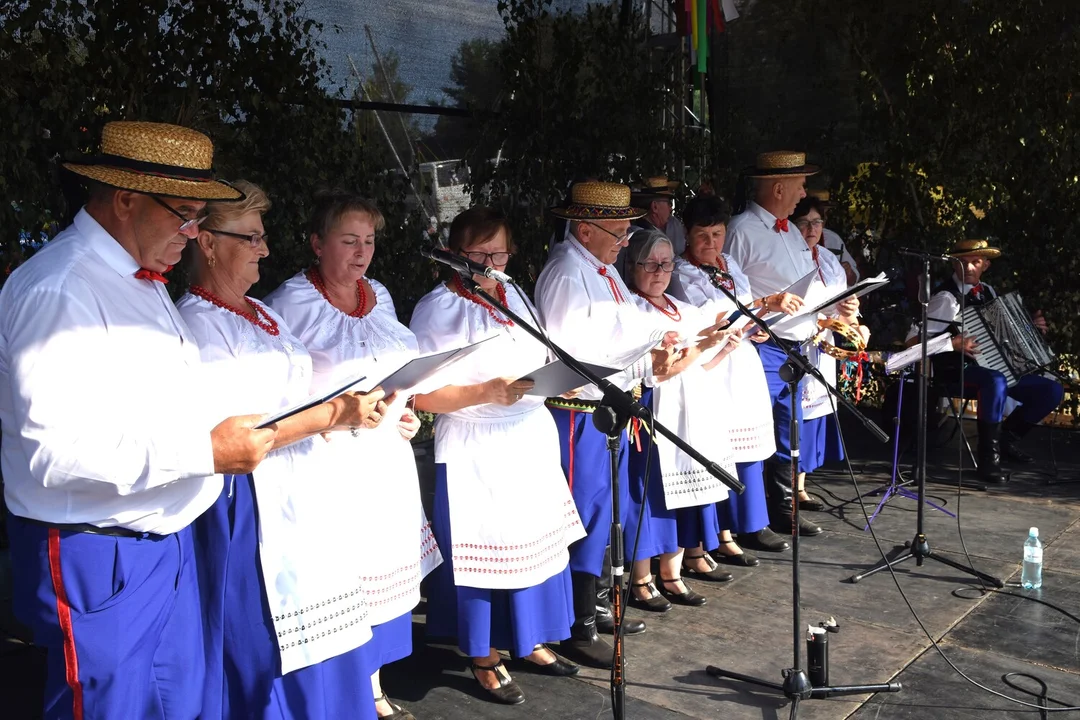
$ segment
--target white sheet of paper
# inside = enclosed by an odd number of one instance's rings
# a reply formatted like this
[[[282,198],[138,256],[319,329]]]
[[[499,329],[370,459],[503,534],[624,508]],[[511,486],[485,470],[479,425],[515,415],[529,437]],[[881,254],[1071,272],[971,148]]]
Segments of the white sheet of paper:
[[[910,365],[921,360],[921,344],[918,343],[908,348],[890,355],[886,362],[886,372],[891,373]],[[951,348],[951,337],[947,332],[928,339],[927,348],[928,357],[947,351]]]

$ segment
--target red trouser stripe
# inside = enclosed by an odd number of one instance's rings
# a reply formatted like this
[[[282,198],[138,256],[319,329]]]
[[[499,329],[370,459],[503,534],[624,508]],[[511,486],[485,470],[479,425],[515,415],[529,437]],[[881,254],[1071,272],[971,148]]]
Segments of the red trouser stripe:
[[[71,612],[63,582],[61,567],[59,530],[51,527],[48,532],[48,553],[51,578],[56,600],[59,623],[62,632],[66,675],[66,681],[73,693],[73,712],[74,720],[83,720],[83,697],[82,688],[79,678],[78,663],[71,616]]]
[[[570,409],[569,414],[569,439],[568,480],[569,488],[572,493],[574,478],[574,441],[575,431],[576,411]]]

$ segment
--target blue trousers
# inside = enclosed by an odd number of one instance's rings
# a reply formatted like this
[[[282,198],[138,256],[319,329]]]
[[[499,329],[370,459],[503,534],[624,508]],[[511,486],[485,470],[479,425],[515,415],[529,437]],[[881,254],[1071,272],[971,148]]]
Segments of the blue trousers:
[[[730,494],[727,500],[716,504],[718,517],[719,527],[736,534],[749,534],[762,530],[768,525],[769,519],[765,492],[762,461],[736,463],[738,477],[746,489],[742,495]]]
[[[1064,389],[1059,383],[1051,379],[1035,375],[1024,375],[1013,388],[1007,388],[1004,374],[991,369],[976,366],[965,369],[963,397],[976,399],[978,403],[978,417],[980,421],[996,423],[1003,420],[1006,398],[1011,398],[1020,403],[1020,407],[1012,413],[1023,423],[1036,425],[1060,404],[1064,396]],[[955,397],[961,396],[958,376],[945,385]]]
[[[7,516],[14,586],[13,606],[16,617],[33,632],[33,643],[47,650],[47,671],[43,717],[48,720],[133,718],[192,720],[200,715],[204,679],[203,636],[190,528],[168,536],[120,537],[63,531]]]
[[[786,354],[771,341],[756,344],[768,385],[773,412],[775,436],[777,449],[771,460],[784,464],[789,464],[791,459],[790,436],[791,419],[790,394],[788,386],[780,377],[780,368],[787,360]],[[796,397],[796,417],[801,429],[803,420],[801,403]]]
[[[612,517],[610,459],[606,444],[607,437],[593,426],[591,414],[585,412],[551,408],[551,412],[559,432],[562,463],[578,513],[587,535],[570,546],[570,567],[573,572],[581,572],[600,577],[603,570],[605,550],[608,544]],[[620,522],[626,528],[631,504],[629,492],[627,439],[625,429],[622,433],[617,459],[620,482]]]

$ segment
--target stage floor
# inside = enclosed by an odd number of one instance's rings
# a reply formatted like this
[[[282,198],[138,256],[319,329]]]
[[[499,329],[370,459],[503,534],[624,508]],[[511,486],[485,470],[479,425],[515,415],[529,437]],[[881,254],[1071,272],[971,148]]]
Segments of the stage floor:
[[[1025,449],[1039,456],[1039,464],[1015,472],[1010,484],[984,492],[956,489],[957,441],[931,452],[929,497],[960,517],[963,539],[977,569],[1017,584],[1023,544],[1029,526],[1038,526],[1045,545],[1044,588],[1033,593],[1011,584],[1001,593],[981,593],[975,579],[931,559],[919,568],[912,561],[897,568],[896,579],[927,629],[952,662],[975,680],[998,691],[1033,702],[1036,698],[1005,686],[1001,677],[1009,672],[1034,674],[1047,683],[1049,697],[1080,706],[1080,624],[1035,598],[1080,615],[1080,484],[1048,484],[1053,467],[1050,430],[1040,428],[1025,442]],[[858,503],[844,503],[857,494],[846,476],[834,469],[811,478],[811,490],[833,507],[811,515],[827,532],[802,542],[802,625],[836,617],[841,633],[830,636],[830,679],[833,685],[902,682],[902,693],[805,701],[799,707],[799,718],[933,719],[1038,717],[1037,711],[1007,702],[969,684],[947,666],[913,618],[888,571],[851,585],[846,579],[881,558]],[[710,600],[704,608],[675,607],[662,616],[630,609],[630,615],[648,620],[648,632],[627,639],[627,719],[724,718],[768,719],[789,717],[789,701],[766,690],[708,676],[703,669],[710,664],[780,682],[780,671],[792,664],[791,553],[762,554],[759,568],[734,568],[735,580],[726,584],[691,583]],[[422,604],[414,617],[415,654],[384,670],[384,689],[420,720],[498,720],[531,717],[595,720],[611,716],[606,672],[586,669],[574,680],[534,675],[517,662],[509,665],[527,697],[525,705],[505,708],[486,701],[456,648],[425,643]],[[42,660],[34,650],[11,640],[0,646],[0,716],[12,719],[33,718],[40,695]],[[856,477],[864,494],[888,482],[891,448],[875,442],[860,428],[845,422]],[[915,535],[916,502],[900,495],[890,501],[872,525],[883,548],[888,553]],[[926,530],[934,550],[965,563],[957,520],[927,507]],[[1056,429],[1052,441],[1058,481],[1080,480],[1080,434]],[[1015,682],[1038,693],[1036,682],[1017,677]],[[9,594],[5,576],[0,573],[0,598]],[[872,513],[877,496],[865,500]],[[0,614],[0,628],[11,626]]]

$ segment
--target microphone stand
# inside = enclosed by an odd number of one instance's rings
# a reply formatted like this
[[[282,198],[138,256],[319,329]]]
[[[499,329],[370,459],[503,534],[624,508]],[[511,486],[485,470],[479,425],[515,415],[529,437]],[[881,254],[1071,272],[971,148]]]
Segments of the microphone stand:
[[[888,568],[894,567],[914,558],[918,567],[922,567],[924,560],[929,558],[978,578],[982,581],[997,588],[1004,588],[1004,583],[999,579],[934,552],[926,536],[924,525],[924,512],[926,477],[926,436],[928,372],[928,305],[930,297],[930,260],[935,259],[947,259],[951,262],[954,258],[904,249],[900,251],[904,254],[919,257],[922,263],[922,274],[920,279],[919,300],[921,308],[920,329],[921,359],[918,375],[918,400],[916,480],[917,484],[917,521],[914,539],[905,543],[903,552],[892,560],[884,558],[867,571],[853,575],[849,580],[854,583]]]
[[[651,428],[674,444],[706,469],[709,473],[739,495],[746,489],[743,483],[689,445],[668,428],[652,419],[651,412],[629,394],[594,373],[551,340],[537,328],[525,321],[497,298],[487,292],[470,276],[459,273],[464,285],[552,351],[555,356],[584,380],[586,384],[595,384],[604,394],[593,416],[593,425],[607,437],[607,446],[610,456],[612,505],[612,519],[610,531],[612,591],[611,596],[611,609],[614,627],[614,651],[611,684],[614,719],[621,720],[625,719],[625,662],[622,636],[625,553],[620,519],[620,497],[617,456],[622,430],[630,417],[648,421]]]
[[[799,424],[797,411],[800,400],[798,386],[802,377],[808,374],[824,386],[828,392],[859,419],[865,427],[884,443],[890,438],[881,428],[855,408],[854,404],[827,383],[817,367],[788,343],[780,339],[768,325],[736,298],[735,293],[716,282],[715,286],[764,332],[789,358],[780,369],[780,375],[788,387],[791,417],[790,436],[791,458],[790,467],[792,494],[792,609],[793,663],[791,667],[781,670],[782,684],[710,665],[705,668],[708,675],[719,678],[729,678],[778,691],[792,701],[790,719],[796,718],[800,701],[812,699],[822,699],[834,696],[901,691],[901,684],[894,682],[879,684],[836,686],[822,685],[814,686],[803,666],[803,640],[801,618],[799,509],[797,486],[799,447]],[[817,675],[828,682],[827,670]]]

